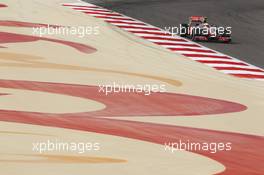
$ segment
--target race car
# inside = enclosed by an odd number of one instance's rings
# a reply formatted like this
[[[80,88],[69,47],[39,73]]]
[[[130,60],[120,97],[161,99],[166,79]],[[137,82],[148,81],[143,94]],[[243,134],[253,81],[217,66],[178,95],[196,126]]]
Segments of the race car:
[[[194,41],[216,41],[220,42],[229,43],[231,42],[231,27],[221,27],[214,25],[209,25],[207,22],[207,17],[203,16],[191,16],[189,19],[189,23],[187,24],[181,24],[180,29],[180,36],[189,38]]]

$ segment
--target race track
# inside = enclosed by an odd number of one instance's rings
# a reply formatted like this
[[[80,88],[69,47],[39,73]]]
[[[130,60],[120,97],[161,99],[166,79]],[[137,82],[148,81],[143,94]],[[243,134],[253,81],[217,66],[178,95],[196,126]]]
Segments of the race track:
[[[264,117],[264,71],[228,56],[182,38],[165,35],[160,29],[123,15],[79,0],[2,0],[0,4],[0,153],[0,175],[136,175],[263,175],[264,149]],[[140,17],[143,13],[142,8],[134,9]],[[224,45],[209,44],[218,48]],[[163,6],[153,2],[156,8]],[[83,29],[94,32],[82,33]],[[73,31],[64,33],[60,29]],[[232,43],[230,47],[237,46]],[[146,1],[146,6],[151,2]]]
[[[87,1],[113,10],[156,26],[163,28],[167,26],[177,26],[181,23],[187,21],[189,16],[196,15],[203,15],[208,17],[209,22],[219,25],[228,26],[232,27],[233,40],[232,44],[206,43],[200,43],[210,48],[240,59],[256,66],[264,68],[264,54],[263,49],[264,37],[263,33],[264,23],[264,1],[262,0],[217,0],[99,0],[101,1],[85,0]]]

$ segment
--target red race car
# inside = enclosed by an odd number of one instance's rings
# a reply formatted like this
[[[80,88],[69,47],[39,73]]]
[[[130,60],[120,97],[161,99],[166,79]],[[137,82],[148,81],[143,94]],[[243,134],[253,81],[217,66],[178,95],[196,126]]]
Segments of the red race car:
[[[180,29],[180,35],[184,37],[187,37],[194,41],[215,41],[228,43],[231,42],[231,36],[232,30],[231,32],[231,27],[221,27],[214,25],[209,25],[207,22],[207,17],[201,16],[191,16],[189,19],[189,23],[187,24],[181,24]]]

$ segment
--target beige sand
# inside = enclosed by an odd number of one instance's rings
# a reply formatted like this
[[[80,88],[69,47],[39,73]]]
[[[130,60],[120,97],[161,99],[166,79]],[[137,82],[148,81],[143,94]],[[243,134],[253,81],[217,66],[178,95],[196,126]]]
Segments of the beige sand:
[[[89,45],[99,49],[95,54],[84,54],[70,47],[44,41],[18,43],[0,44],[9,48],[0,50],[0,79],[23,80],[64,83],[91,85],[97,85],[108,82],[133,83],[161,83],[165,84],[168,92],[180,93],[226,100],[245,104],[249,110],[237,113],[199,117],[150,117],[124,118],[129,120],[176,125],[260,135],[264,135],[263,121],[264,103],[264,82],[240,79],[217,72],[211,68],[165,50],[160,47],[138,38],[100,20],[60,6],[61,0],[54,0],[37,1],[29,0],[25,1],[15,0],[11,1],[3,0],[10,7],[2,10],[0,14],[1,19],[61,25],[84,25],[100,26],[100,35],[92,35],[87,38],[80,38],[72,36],[45,36],[58,39],[64,39]],[[186,152],[178,152],[173,154],[165,153],[163,146],[135,140],[93,133],[29,125],[0,122],[0,143],[1,151],[0,162],[1,174],[64,174],[111,174],[115,175],[122,174],[174,174],[181,171],[180,175],[201,174],[211,174],[222,171],[224,167],[219,163],[202,156]],[[0,101],[0,109],[26,111],[56,113],[64,113],[79,112],[100,109],[105,106],[96,102],[68,96],[1,88],[0,93],[13,93],[9,96],[1,96]],[[49,139],[57,138],[69,141],[83,142],[92,141],[102,142],[102,149],[98,152],[92,152],[84,155],[83,164],[75,158],[79,154],[69,153],[51,153],[63,156],[74,156],[70,158],[59,158],[55,161],[38,161],[48,158],[32,152],[32,142]],[[32,28],[0,27],[1,31],[31,35]],[[44,99],[41,104],[28,106],[17,102],[26,97],[29,104],[36,102],[38,98]],[[64,159],[73,160],[70,164]],[[33,162],[22,162],[28,160],[36,160]],[[44,104],[46,100],[54,102]],[[24,59],[32,60],[25,63]],[[62,104],[54,106],[57,102]],[[2,160],[13,160],[8,162]]]

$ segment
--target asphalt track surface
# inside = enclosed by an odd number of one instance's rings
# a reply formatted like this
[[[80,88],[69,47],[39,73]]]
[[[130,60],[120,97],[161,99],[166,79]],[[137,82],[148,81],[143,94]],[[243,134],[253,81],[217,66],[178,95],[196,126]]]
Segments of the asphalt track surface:
[[[259,67],[264,68],[264,34],[263,36],[264,28],[264,1],[262,0],[206,0],[95,0],[97,1],[89,0],[84,0],[86,1],[129,16],[161,28],[177,26],[182,23],[187,21],[189,16],[196,15],[200,15],[207,16],[210,23],[216,24],[222,26],[232,26],[232,36],[233,42],[230,44],[200,42],[200,44],[204,45],[210,48],[237,58]]]

